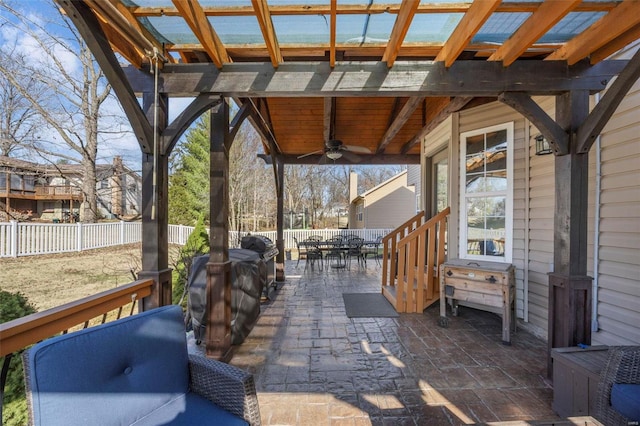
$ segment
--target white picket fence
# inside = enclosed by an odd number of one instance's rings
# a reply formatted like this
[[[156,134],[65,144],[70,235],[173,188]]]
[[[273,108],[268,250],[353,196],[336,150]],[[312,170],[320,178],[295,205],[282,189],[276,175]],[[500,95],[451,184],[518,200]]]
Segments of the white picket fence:
[[[90,224],[28,223],[13,221],[0,224],[0,258],[49,254],[68,252],[73,252],[140,242],[142,237],[142,227],[140,222],[117,222]],[[294,237],[301,241],[313,235],[326,239],[336,235],[356,235],[367,240],[374,240],[379,236],[386,235],[391,229],[323,229],[319,230],[284,230],[285,251],[296,247]],[[184,245],[194,227],[179,225],[169,225],[168,234],[168,240],[170,244]],[[230,231],[229,236],[229,247],[239,247],[241,239],[247,232]],[[255,235],[261,235],[276,241],[276,231],[265,232],[256,232]]]

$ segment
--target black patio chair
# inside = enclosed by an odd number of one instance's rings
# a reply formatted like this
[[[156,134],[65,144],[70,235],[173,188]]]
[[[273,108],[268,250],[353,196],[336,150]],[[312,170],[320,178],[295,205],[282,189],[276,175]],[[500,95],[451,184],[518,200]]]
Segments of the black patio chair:
[[[317,261],[318,262],[321,270],[323,269],[323,254],[321,250],[317,241],[313,240],[308,240],[308,239],[304,241],[306,248],[306,256],[305,271],[310,264],[313,269]]]
[[[345,260],[347,263],[347,267],[350,268],[351,264],[351,259],[356,258],[359,266],[363,266],[364,261],[362,251],[362,246],[364,242],[364,239],[359,237],[355,237],[348,240],[347,244],[348,248],[344,254]]]
[[[326,240],[327,252],[325,256],[325,260],[329,261],[329,259],[335,259],[334,265],[341,267],[344,266],[344,259],[342,247],[343,241],[342,237],[338,235],[333,237]]]

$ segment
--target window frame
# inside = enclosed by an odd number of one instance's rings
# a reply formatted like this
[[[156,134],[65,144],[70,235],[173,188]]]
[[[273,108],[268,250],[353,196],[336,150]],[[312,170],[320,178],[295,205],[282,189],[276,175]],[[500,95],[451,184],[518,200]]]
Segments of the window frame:
[[[508,122],[460,133],[460,153],[459,210],[460,214],[459,221],[459,258],[468,259],[506,263],[511,263],[513,254],[513,222],[514,154],[514,122]],[[466,164],[467,140],[472,137],[502,130],[506,130],[507,147],[506,151],[507,157],[506,165],[507,179],[507,188],[503,191],[494,191],[467,193],[466,188]],[[468,241],[467,214],[467,198],[471,196],[477,197],[482,195],[489,196],[499,196],[505,194],[505,229],[504,256],[478,255],[468,253],[467,245]]]

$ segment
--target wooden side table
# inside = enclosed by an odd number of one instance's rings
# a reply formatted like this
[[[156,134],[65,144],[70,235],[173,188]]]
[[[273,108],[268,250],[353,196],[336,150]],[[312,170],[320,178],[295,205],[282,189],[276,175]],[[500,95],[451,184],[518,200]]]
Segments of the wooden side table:
[[[507,345],[511,344],[511,325],[515,326],[515,268],[512,264],[495,262],[461,259],[452,259],[442,264],[440,268],[440,315],[439,324],[444,327],[448,326],[448,320],[446,316],[446,300],[450,302],[453,315],[457,317],[459,304],[496,313],[502,315],[502,342]]]
[[[595,415],[597,390],[600,373],[606,364],[608,353],[608,346],[593,346],[585,348],[573,347],[552,349],[551,353],[553,369],[553,380],[554,392],[552,408],[559,415],[563,417],[574,416],[588,416]]]

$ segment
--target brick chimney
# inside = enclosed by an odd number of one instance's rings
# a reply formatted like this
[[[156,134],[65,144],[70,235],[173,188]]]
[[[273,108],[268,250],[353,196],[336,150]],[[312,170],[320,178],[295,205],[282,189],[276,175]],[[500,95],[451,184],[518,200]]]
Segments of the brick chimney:
[[[358,176],[356,172],[352,171],[351,170],[349,177],[349,201],[350,205],[352,203],[354,199],[358,197]]]

